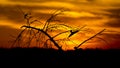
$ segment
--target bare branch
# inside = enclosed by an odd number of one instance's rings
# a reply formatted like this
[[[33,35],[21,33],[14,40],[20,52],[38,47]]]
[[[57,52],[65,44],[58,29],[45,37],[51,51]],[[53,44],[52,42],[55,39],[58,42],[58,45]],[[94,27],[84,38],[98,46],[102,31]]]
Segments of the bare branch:
[[[81,45],[95,37],[103,32],[105,29],[102,30],[96,34],[85,40],[76,47],[74,47],[75,50],[79,48]]]
[[[41,29],[30,26],[23,26],[20,28],[24,27],[34,29],[39,31],[43,33],[47,36],[49,37],[49,38],[55,45],[58,49],[64,51],[62,49],[54,40],[49,34]]]

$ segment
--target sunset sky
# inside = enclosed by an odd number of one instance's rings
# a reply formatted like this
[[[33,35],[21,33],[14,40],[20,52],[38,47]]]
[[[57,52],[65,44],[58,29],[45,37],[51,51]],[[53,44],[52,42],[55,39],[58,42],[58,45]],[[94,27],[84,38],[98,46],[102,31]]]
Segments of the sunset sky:
[[[113,48],[120,49],[120,0],[1,0],[0,3],[0,47],[8,47],[10,43],[9,41],[12,41],[14,38],[10,36],[12,35],[16,37],[20,31],[20,28],[23,24],[24,26],[25,21],[23,17],[23,13],[22,12],[30,12],[34,15],[33,16],[39,19],[41,20],[39,21],[44,21],[45,19],[45,17],[47,17],[53,12],[58,9],[63,8],[69,11],[65,11],[63,15],[59,16],[59,19],[63,22],[60,22],[69,25],[73,27],[81,27],[85,25],[87,26],[77,34],[73,35],[72,39],[75,44],[75,45],[72,43],[68,43],[68,49],[78,45],[83,41],[97,33],[103,29],[107,29],[99,36],[98,37],[102,38],[107,41],[105,42],[97,38],[95,38],[87,42],[80,47],[83,48],[102,48],[106,49]],[[23,10],[21,11],[19,8],[18,10],[18,6]],[[41,19],[39,18],[44,17]],[[38,26],[37,24],[36,26]],[[87,30],[89,31],[86,31]]]

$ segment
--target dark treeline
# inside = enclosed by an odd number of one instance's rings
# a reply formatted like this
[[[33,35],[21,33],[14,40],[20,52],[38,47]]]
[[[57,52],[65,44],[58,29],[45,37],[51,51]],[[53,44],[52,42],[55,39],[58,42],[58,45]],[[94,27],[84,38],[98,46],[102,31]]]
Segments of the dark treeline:
[[[15,63],[19,62],[27,64],[25,63],[33,63],[42,64],[40,65],[44,64],[59,65],[63,65],[61,64],[65,65],[70,64],[75,65],[73,64],[78,65],[84,65],[82,64],[89,65],[111,65],[116,64],[116,65],[118,64],[119,66],[120,58],[120,50],[114,49],[107,50],[93,49],[84,49],[86,50],[80,49],[76,50],[60,51],[52,49],[48,49],[36,48],[18,48],[6,49],[2,49],[1,47],[0,52],[0,62],[5,63],[10,63],[15,62]]]

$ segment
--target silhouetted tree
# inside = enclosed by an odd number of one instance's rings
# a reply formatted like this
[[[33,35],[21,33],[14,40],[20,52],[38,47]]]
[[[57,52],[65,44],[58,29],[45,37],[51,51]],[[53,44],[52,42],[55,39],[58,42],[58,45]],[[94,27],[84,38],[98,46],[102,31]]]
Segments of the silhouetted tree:
[[[62,14],[66,11],[62,8],[60,9],[59,9],[52,13],[48,19],[44,22],[42,22],[36,19],[32,19],[33,17],[31,13],[26,13],[22,12],[24,16],[24,18],[26,21],[26,25],[21,26],[22,31],[19,34],[15,40],[12,46],[13,47],[27,47],[25,46],[30,47],[32,45],[37,45],[35,46],[41,47],[43,44],[43,47],[49,48],[47,47],[50,46],[48,47],[52,46],[50,47],[54,46],[58,48],[58,49],[62,51],[63,50],[61,45],[59,45],[58,41],[65,40],[70,41],[69,37],[70,38],[73,35],[77,33],[83,28],[86,26],[84,26],[80,28],[74,28],[65,24],[60,24],[56,23],[54,24],[51,22],[60,22],[60,20],[56,20],[55,18],[61,14]],[[89,40],[95,37],[104,31],[106,29],[103,29],[103,30],[93,36],[92,36],[89,38],[85,40],[76,47],[73,48],[77,49],[83,44]],[[69,33],[70,34],[66,37],[62,39],[56,40],[55,38],[60,35],[65,33]],[[38,28],[31,25],[37,22],[42,23],[43,25],[43,27],[42,28]],[[59,33],[55,33],[57,34],[53,36],[50,34],[50,32],[55,31],[61,29],[61,27],[64,31],[65,30],[65,31]],[[67,29],[64,29],[64,27],[67,28]],[[48,41],[50,42],[48,45]],[[53,44],[50,43],[52,42]],[[37,44],[34,44],[35,43]]]

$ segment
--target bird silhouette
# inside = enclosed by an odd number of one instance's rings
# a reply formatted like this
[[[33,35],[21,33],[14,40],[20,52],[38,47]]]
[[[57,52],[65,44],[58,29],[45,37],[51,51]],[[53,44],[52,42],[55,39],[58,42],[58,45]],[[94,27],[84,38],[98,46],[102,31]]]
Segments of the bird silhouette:
[[[76,33],[80,31],[78,30],[70,30],[70,35],[67,37],[70,37]]]
[[[67,37],[70,37],[81,30],[81,29],[85,27],[86,25],[80,28],[76,29],[74,29],[70,30],[70,35]]]

